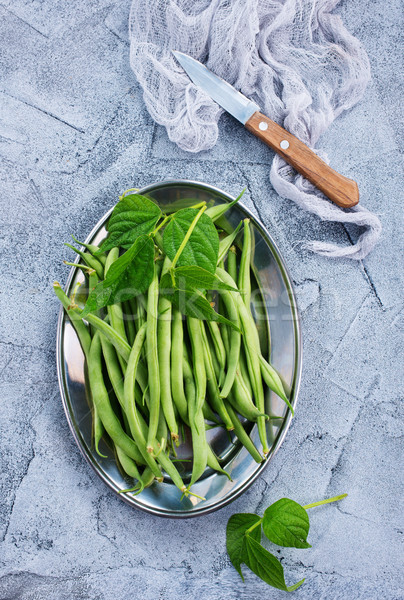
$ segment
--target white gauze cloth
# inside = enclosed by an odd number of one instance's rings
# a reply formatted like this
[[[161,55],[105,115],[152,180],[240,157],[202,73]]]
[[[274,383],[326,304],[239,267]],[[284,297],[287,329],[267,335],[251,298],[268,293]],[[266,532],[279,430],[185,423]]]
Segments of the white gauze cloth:
[[[149,112],[156,122],[166,127],[169,138],[185,151],[196,152],[212,148],[218,139],[218,122],[223,110],[204,92],[193,84],[170,52],[177,49],[194,57],[258,104],[263,112],[313,148],[321,135],[341,112],[354,106],[362,96],[370,77],[369,61],[358,40],[347,31],[338,15],[332,13],[340,0],[133,0],[130,16],[130,56],[131,66],[144,91],[144,99]],[[316,214],[321,220],[354,224],[362,228],[356,244],[345,247],[318,241],[306,242],[305,247],[326,256],[362,259],[372,249],[381,233],[379,218],[360,205],[345,211],[324,198],[320,191],[298,174],[279,156],[275,154],[270,171],[271,183],[280,196],[290,199],[306,211]],[[321,158],[328,162],[324,151],[316,149]]]

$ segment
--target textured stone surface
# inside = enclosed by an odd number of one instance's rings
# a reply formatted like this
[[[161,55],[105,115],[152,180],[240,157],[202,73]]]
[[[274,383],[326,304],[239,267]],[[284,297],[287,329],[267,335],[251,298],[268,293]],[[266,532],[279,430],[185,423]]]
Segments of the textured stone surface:
[[[272,154],[228,117],[222,117],[219,145],[209,152],[191,156],[177,149],[145,111],[140,90],[129,67],[127,33],[128,0],[114,5],[109,2],[3,0],[0,10],[1,65],[0,166],[2,231],[1,235],[0,364],[1,411],[0,598],[28,600],[192,599],[249,600],[284,597],[247,573],[244,586],[226,556],[224,537],[226,521],[233,512],[263,511],[268,504],[285,495],[304,503],[346,491],[350,496],[342,503],[312,511],[311,550],[281,551],[289,583],[306,576],[306,584],[295,594],[299,599],[402,599],[403,585],[399,577],[402,485],[400,476],[403,319],[402,298],[402,212],[399,110],[399,63],[400,3],[364,0],[342,3],[340,14],[368,50],[374,77],[361,104],[338,119],[321,141],[334,166],[359,181],[363,204],[382,216],[383,238],[371,256],[361,263],[328,260],[301,251],[299,242],[316,236],[346,244],[358,232],[319,222],[276,195],[268,180]],[[289,266],[301,307],[304,344],[304,368],[298,411],[282,448],[254,486],[233,504],[209,516],[190,521],[162,520],[131,509],[109,491],[82,459],[68,428],[58,393],[54,349],[58,304],[50,288],[53,279],[66,280],[66,271],[61,262],[68,254],[62,243],[73,233],[83,238],[124,189],[169,177],[199,179],[236,194],[246,184],[246,202],[269,228]]]

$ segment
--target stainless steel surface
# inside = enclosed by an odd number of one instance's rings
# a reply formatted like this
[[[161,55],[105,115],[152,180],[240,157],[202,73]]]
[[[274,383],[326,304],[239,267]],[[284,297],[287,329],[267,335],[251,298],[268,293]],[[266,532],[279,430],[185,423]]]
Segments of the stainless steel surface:
[[[253,294],[255,311],[262,343],[270,350],[272,363],[277,368],[290,391],[292,406],[296,405],[301,373],[302,348],[299,320],[293,288],[285,265],[274,242],[262,224],[240,203],[228,212],[222,225],[225,229],[231,229],[243,218],[250,217],[253,227],[255,241],[254,270],[259,281],[259,287]],[[266,397],[266,412],[279,418],[268,422],[268,436],[272,445],[267,460],[260,464],[255,463],[246,450],[236,442],[229,441],[227,432],[214,428],[210,434],[213,448],[223,460],[223,465],[232,477],[231,481],[207,468],[201,480],[192,487],[195,493],[207,499],[203,501],[193,497],[181,499],[181,494],[168,478],[162,483],[156,483],[136,497],[128,493],[118,495],[133,506],[153,514],[168,517],[192,517],[208,513],[222,507],[239,496],[247,489],[266,467],[282,443],[290,423],[291,415],[284,403],[269,391]],[[92,419],[84,359],[79,342],[67,317],[61,308],[59,317],[57,335],[57,361],[59,384],[63,403],[69,426],[82,453],[104,482],[116,493],[131,486],[133,482],[122,474],[118,468],[111,450],[103,440],[100,445],[101,452],[109,457],[104,459],[95,452],[92,443]],[[234,199],[215,187],[192,181],[167,181],[145,187],[139,192],[146,194],[165,210],[174,209],[204,200],[217,202],[230,201]],[[110,212],[103,217],[90,234],[85,242],[98,244],[106,235],[105,225]],[[72,267],[65,290],[71,292],[77,281],[83,281],[81,270]],[[250,434],[256,445],[260,447],[257,429],[255,425]],[[190,453],[190,444],[185,444],[181,451],[181,457],[186,458]],[[184,463],[183,476],[187,477],[188,463]],[[270,326],[270,343],[268,332]]]
[[[172,51],[176,58],[193,82],[207,93],[216,102],[229,113],[244,125],[254,113],[259,111],[259,107],[252,101],[247,98],[228,83],[214,74],[205,66],[198,61],[187,55],[176,51]]]

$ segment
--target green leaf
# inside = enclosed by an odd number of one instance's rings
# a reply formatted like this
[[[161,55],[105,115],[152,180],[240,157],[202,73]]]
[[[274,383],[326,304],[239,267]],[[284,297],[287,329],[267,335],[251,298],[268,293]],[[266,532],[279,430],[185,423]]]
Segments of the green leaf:
[[[127,300],[145,291],[149,286],[153,276],[154,244],[151,238],[146,235],[139,236],[131,247],[120,257],[116,261],[112,263],[104,280],[97,284],[88,297],[84,310],[80,316],[84,317],[89,313],[109,305]]]
[[[284,570],[281,564],[277,558],[266,550],[262,545],[251,536],[247,535],[245,537],[242,555],[242,561],[259,577],[268,584],[278,589],[290,592],[296,590],[304,581],[304,579],[289,587],[286,584],[284,576]]]
[[[285,498],[279,500],[267,508],[264,514],[262,525],[266,537],[272,542],[280,546],[286,547],[305,548],[309,548],[312,546],[306,542],[309,529],[309,519],[305,509],[295,501]]]
[[[161,279],[160,284],[160,293],[167,298],[185,315],[196,318],[200,320],[216,321],[227,325],[238,330],[238,327],[231,321],[216,312],[208,301],[198,290],[192,289],[180,289],[173,287],[170,273],[166,273]]]
[[[226,536],[226,545],[228,554],[233,565],[240,575],[244,582],[244,578],[241,569],[242,562],[244,562],[243,557],[243,548],[246,535],[246,531],[261,521],[260,517],[258,515],[250,513],[241,513],[232,515],[227,523]],[[261,527],[256,526],[249,534],[259,543],[261,539]]]
[[[222,289],[234,291],[238,291],[237,288],[232,287],[224,283],[214,274],[201,267],[195,266],[184,266],[182,267],[178,267],[172,271],[176,284],[179,289],[217,290]]]
[[[193,231],[178,260],[178,266],[184,266],[195,265],[213,273],[216,271],[216,267],[219,247],[219,235],[213,222],[206,214],[202,214],[197,222]],[[172,219],[167,225],[164,231],[163,238],[164,253],[173,261],[184,239],[186,234],[199,211],[193,208],[188,208],[180,210],[174,214]]]
[[[161,210],[156,204],[146,197],[138,194],[131,194],[122,198],[116,205],[112,212],[107,224],[108,236],[101,245],[97,254],[107,251],[115,247],[129,248],[139,236],[151,233],[162,215]]]

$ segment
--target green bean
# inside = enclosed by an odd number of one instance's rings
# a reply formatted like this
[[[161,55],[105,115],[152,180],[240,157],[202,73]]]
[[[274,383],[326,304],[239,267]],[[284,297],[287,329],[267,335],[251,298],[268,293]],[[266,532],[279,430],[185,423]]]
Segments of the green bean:
[[[88,371],[90,387],[94,404],[97,408],[101,420],[106,431],[115,444],[119,446],[126,454],[137,462],[141,461],[142,457],[136,444],[123,430],[118,418],[111,407],[109,396],[104,382],[101,361],[101,348],[100,335],[97,331],[92,341],[88,358]]]
[[[89,253],[83,252],[79,250],[70,244],[66,243],[65,245],[70,248],[81,257],[85,264],[94,269],[101,280],[104,276],[104,270],[103,266],[98,259],[93,256]]]
[[[139,494],[143,489],[140,473],[134,460],[127,456],[123,450],[119,446],[115,445],[116,454],[119,462],[122,468],[126,474],[133,478],[138,480],[138,484],[140,484]],[[132,490],[121,490],[121,492],[134,491]]]
[[[147,307],[147,319],[146,342],[148,373],[150,404],[149,410],[150,412],[149,431],[147,442],[147,451],[153,452],[153,444],[156,436],[159,419],[160,405],[160,380],[157,339],[158,302],[159,286],[157,266],[155,263],[153,278],[148,290]]]
[[[231,246],[231,247],[228,254],[227,267],[227,271],[234,281],[235,282],[237,281],[237,252],[235,246]],[[234,288],[235,286],[238,290],[236,283],[234,283]]]
[[[231,481],[232,481],[232,479],[230,475],[226,470],[221,467],[219,462],[215,454],[209,444],[208,443],[208,448],[207,465],[212,469],[224,475]]]
[[[92,313],[91,313],[86,316],[86,319],[90,325],[92,325],[101,333],[106,336],[109,341],[113,344],[118,353],[124,360],[126,362],[128,361],[131,349],[128,343],[106,322]]]
[[[260,454],[245,430],[238,417],[229,403],[228,402],[227,407],[228,412],[233,424],[235,432],[239,440],[249,452],[256,462],[260,463],[264,460]]]
[[[196,397],[196,387],[192,371],[188,362],[184,360],[184,374],[187,392],[189,411],[189,424],[191,429],[193,452],[193,465],[190,486],[192,486],[201,476],[205,470],[207,463],[208,451],[208,447],[205,430],[205,424],[203,415],[202,406],[197,412]]]
[[[182,420],[185,422],[187,418],[188,410],[187,402],[184,391],[183,374],[183,325],[182,314],[177,308],[173,308],[172,334],[171,355],[171,385],[172,397],[175,405]]]
[[[240,265],[238,283],[238,287],[242,296],[245,305],[250,312],[251,296],[251,280],[250,275],[252,250],[251,237],[251,232],[249,223],[250,219],[244,219],[244,232],[242,252],[240,261]]]
[[[59,283],[55,280],[53,287],[56,295],[65,309],[67,314],[78,337],[85,356],[87,359],[91,344],[91,336],[89,330],[83,322],[80,315],[80,311],[76,305],[71,306],[71,301],[62,289]]]
[[[160,476],[159,469],[155,460],[146,447],[146,440],[139,422],[139,416],[136,408],[135,397],[135,381],[136,371],[141,351],[146,335],[146,324],[140,328],[138,332],[128,360],[126,373],[124,383],[124,402],[125,412],[128,419],[129,425],[132,435],[138,446],[139,450],[147,464],[152,470],[156,477]],[[152,444],[156,441],[153,439]],[[149,427],[148,436],[150,431]]]
[[[207,325],[209,330],[215,353],[219,366],[219,372],[218,379],[219,387],[223,385],[225,376],[226,360],[226,353],[220,331],[218,323],[213,321],[207,321]]]
[[[241,348],[240,352],[239,361],[239,369],[240,377],[241,377],[250,397],[252,396],[252,391],[251,384],[248,372],[244,348]]]
[[[136,334],[136,330],[133,315],[132,309],[129,300],[123,303],[123,311],[124,321],[127,341],[131,347],[133,345]]]
[[[246,353],[248,371],[250,376],[251,384],[253,390],[257,408],[261,413],[265,413],[265,402],[261,374],[259,339],[255,324],[251,315],[247,309],[239,293],[234,292],[230,292],[234,298],[239,315],[243,334],[243,342]],[[258,417],[257,424],[264,454],[269,454],[265,417]],[[235,285],[234,281],[230,275],[219,267],[216,272],[217,276],[224,282],[231,286]]]
[[[187,320],[187,326],[192,348],[192,358],[196,389],[196,412],[199,412],[203,406],[206,397],[207,377],[205,366],[205,361],[201,359],[201,355],[200,355],[203,344],[201,328],[201,321],[190,316]]]
[[[154,481],[156,479],[153,473],[149,467],[145,467],[145,468],[142,474],[141,478],[144,488],[149,487]],[[161,476],[162,477],[158,478],[159,481],[163,481],[163,477]]]
[[[209,346],[205,328],[202,321],[198,321],[200,327],[202,343],[202,347],[205,364],[208,392],[209,390],[209,397],[213,408],[220,417],[228,430],[232,430],[233,426],[228,414],[222,398],[220,396],[220,392],[218,387]]]
[[[291,411],[292,415],[294,415],[294,411],[293,407],[290,403],[286,395],[282,381],[279,375],[272,365],[266,361],[264,357],[261,354],[259,357],[260,360],[262,377],[269,388],[277,394],[287,405]]]
[[[236,375],[240,352],[241,344],[241,336],[240,331],[232,328],[230,331],[230,340],[228,337],[228,331],[224,325],[222,333],[227,345],[227,372],[220,395],[223,398],[227,397],[234,383]],[[233,297],[230,292],[222,289],[221,298],[226,308],[228,318],[239,328],[240,326],[240,322],[238,312]]]
[[[105,430],[95,405],[93,405],[93,431],[94,447],[98,455],[103,458],[107,458],[107,456],[102,454],[99,449],[99,444],[104,434]]]
[[[245,187],[242,192],[238,196],[235,200],[213,206],[207,209],[205,213],[215,222],[227,212],[231,208],[236,204],[245,192]]]
[[[178,426],[175,416],[170,381],[170,374],[171,332],[172,305],[170,300],[161,295],[158,300],[157,349],[158,347],[158,358],[160,382],[160,400],[163,411],[170,433],[172,439],[176,444],[178,441]],[[171,261],[166,257],[162,270],[161,276],[168,272]]]
[[[257,409],[247,391],[236,378],[232,391],[227,398],[228,401],[238,413],[251,422],[256,422],[260,416],[267,418],[267,415],[261,412]]]
[[[97,253],[98,253],[96,257],[101,263],[104,267],[106,261],[106,257],[105,253],[100,253],[100,248],[97,246],[93,244],[88,244],[81,242],[78,240],[72,235],[73,240],[78,244],[82,246],[88,250],[93,256]]]
[[[221,266],[220,264],[226,257],[230,249],[234,242],[235,238],[236,238],[241,227],[242,223],[240,222],[235,230],[230,234],[222,238],[219,243],[219,249],[217,265]]]
[[[127,343],[128,341],[125,328],[125,324],[123,318],[123,312],[121,303],[115,303],[107,306],[107,310],[112,328],[123,338]],[[105,266],[105,274],[106,276],[111,266],[119,257],[119,248],[115,247],[110,250],[108,254]],[[118,358],[122,368],[122,369],[125,374],[126,365],[124,360],[120,355]]]

